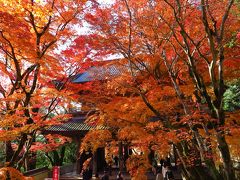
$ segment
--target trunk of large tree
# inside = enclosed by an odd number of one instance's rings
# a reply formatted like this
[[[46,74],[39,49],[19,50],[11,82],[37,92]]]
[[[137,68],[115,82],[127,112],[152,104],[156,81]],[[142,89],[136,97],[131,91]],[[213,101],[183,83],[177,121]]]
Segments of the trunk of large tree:
[[[120,140],[118,145],[119,151],[119,171],[122,172],[124,167],[123,152],[123,144]]]
[[[27,135],[25,134],[24,133],[21,137],[21,139],[18,145],[18,148],[17,149],[13,154],[8,165],[8,167],[13,167],[15,166],[17,161],[18,161],[19,157],[19,155],[23,149],[26,141],[27,141]]]
[[[65,146],[63,146],[60,150],[59,154],[57,150],[54,150],[53,152],[53,156],[54,160],[53,158],[54,166],[62,166],[63,165],[63,161],[65,152]]]
[[[223,132],[217,132],[217,138],[218,148],[220,152],[221,157],[223,161],[223,169],[224,179],[229,180],[236,180],[235,175],[233,167],[233,163],[232,162],[228,145],[225,138],[224,134],[221,133]]]
[[[182,143],[175,144],[175,148],[177,157],[181,161],[181,165],[180,168],[182,172],[182,176],[186,179],[191,180],[223,180],[223,179],[217,169],[213,161],[209,159],[205,159],[204,162],[206,163],[206,167],[202,165],[200,157],[199,158],[199,162],[194,165],[191,165],[186,162],[191,155],[191,154],[194,150],[192,149],[193,147],[189,149],[187,146],[186,142],[180,142]]]
[[[26,171],[27,171],[31,170],[36,169],[37,155],[38,154],[31,152],[33,153],[29,153],[26,157],[24,161],[25,165],[25,167]]]
[[[11,141],[7,141],[6,144],[6,162],[10,162],[12,157],[13,157],[14,152],[11,145]]]
[[[79,168],[79,174],[81,174],[83,169],[83,164],[88,158],[92,157],[92,153],[88,152],[88,153],[85,151],[83,151],[80,156],[78,163],[80,163]]]
[[[207,170],[209,174],[210,177],[209,178],[211,177],[211,179],[218,180],[222,180],[223,178],[217,169],[217,168],[213,160],[214,159],[208,158],[205,157],[205,153],[208,153],[213,154],[212,150],[208,148],[206,144],[204,142],[201,136],[198,132],[197,130],[193,130],[195,137],[197,143],[195,143],[198,147],[199,152],[201,157],[201,162],[205,162],[206,166],[207,166]]]

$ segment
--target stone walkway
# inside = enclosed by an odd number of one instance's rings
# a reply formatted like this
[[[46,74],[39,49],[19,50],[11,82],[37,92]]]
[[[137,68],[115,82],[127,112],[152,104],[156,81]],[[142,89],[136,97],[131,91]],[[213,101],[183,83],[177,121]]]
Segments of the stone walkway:
[[[78,175],[75,173],[66,173],[68,174],[61,175],[60,180],[74,180],[83,179],[82,176]],[[115,170],[113,170],[110,176],[110,180],[116,180],[117,175],[118,171],[116,168]],[[147,174],[148,180],[155,180],[156,178],[156,177],[152,172],[148,172]],[[130,173],[125,172],[121,173],[123,174],[124,180],[131,180],[131,178],[129,174]],[[176,180],[181,180],[181,177],[178,171],[173,171],[175,179]],[[103,173],[100,173],[99,175],[100,179],[103,175]]]

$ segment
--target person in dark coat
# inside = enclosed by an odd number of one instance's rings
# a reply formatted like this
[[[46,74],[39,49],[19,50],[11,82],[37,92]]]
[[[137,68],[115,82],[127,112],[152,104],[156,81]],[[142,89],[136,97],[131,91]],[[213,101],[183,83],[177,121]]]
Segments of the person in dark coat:
[[[166,180],[174,180],[174,176],[172,171],[168,165],[167,167],[165,177]]]
[[[102,178],[100,179],[103,180],[109,180],[109,176],[107,171],[104,171],[104,174]]]
[[[161,159],[160,162],[162,168],[164,164],[164,159]]]
[[[100,180],[98,173],[96,173],[95,176],[95,180]]]
[[[117,180],[123,180],[123,177],[120,171],[117,176]]]
[[[114,159],[115,166],[118,167],[119,160],[118,156],[115,156]]]
[[[90,180],[92,177],[92,170],[89,168],[88,168],[84,170],[83,173],[83,180]]]

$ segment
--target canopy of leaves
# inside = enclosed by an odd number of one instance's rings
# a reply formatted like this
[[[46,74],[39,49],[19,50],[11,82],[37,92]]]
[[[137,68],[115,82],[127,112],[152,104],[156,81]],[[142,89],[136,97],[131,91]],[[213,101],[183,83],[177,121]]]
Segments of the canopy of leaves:
[[[228,145],[232,147],[235,142],[231,141],[225,142],[225,135],[229,131],[233,132],[238,125],[239,112],[235,112],[234,116],[224,115],[223,103],[224,93],[228,95],[230,89],[226,91],[225,80],[239,79],[239,15],[239,6],[233,1],[204,1],[197,2],[181,0],[142,1],[121,0],[108,7],[93,6],[94,11],[89,11],[85,16],[85,20],[90,26],[92,34],[85,36],[88,48],[95,51],[96,59],[102,59],[108,55],[115,55],[116,60],[109,62],[109,67],[113,66],[121,70],[118,76],[111,76],[104,79],[87,93],[82,93],[85,105],[98,111],[94,122],[111,127],[113,141],[121,141],[133,148],[138,147],[144,153],[149,153],[149,149],[153,149],[160,154],[166,155],[173,143],[178,150],[178,156],[182,166],[193,176],[188,178],[199,179],[191,172],[191,168],[207,161],[218,164],[222,158],[224,167],[229,174],[225,176],[233,177],[228,167],[232,166],[230,158],[227,161],[225,154],[228,150]],[[220,176],[215,166],[210,163],[208,167],[216,170],[215,178]],[[78,37],[73,48],[82,51],[77,45]],[[215,148],[219,148],[218,153],[213,152]],[[239,138],[239,134],[234,134],[235,138]],[[136,178],[140,173],[133,173]],[[234,119],[238,124],[233,125]],[[139,157],[139,164],[143,160]],[[79,40],[83,39],[82,35]]]
[[[236,81],[230,84],[228,89],[226,91],[224,95],[224,109],[228,111],[234,111],[239,109],[240,107],[240,82],[238,81]]]

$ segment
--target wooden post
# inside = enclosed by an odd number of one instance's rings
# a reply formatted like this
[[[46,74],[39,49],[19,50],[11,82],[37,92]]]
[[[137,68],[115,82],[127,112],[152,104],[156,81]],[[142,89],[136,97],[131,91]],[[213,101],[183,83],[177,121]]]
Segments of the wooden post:
[[[81,173],[80,162],[81,164],[80,159],[81,155],[79,151],[80,151],[80,144],[81,146],[80,138],[77,138],[76,141],[77,145],[76,158],[77,156],[76,163],[76,174],[81,174]]]
[[[125,146],[124,144],[124,167],[126,170],[126,161],[129,157],[129,148],[127,143]]]
[[[92,166],[93,170],[93,177],[95,177],[97,173],[97,154],[98,154],[96,149],[96,152],[93,153],[93,160],[92,158],[93,162],[93,168]]]
[[[119,149],[119,171],[122,172],[123,170],[124,165],[123,154],[123,146],[122,141],[119,141],[118,147]]]

